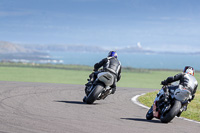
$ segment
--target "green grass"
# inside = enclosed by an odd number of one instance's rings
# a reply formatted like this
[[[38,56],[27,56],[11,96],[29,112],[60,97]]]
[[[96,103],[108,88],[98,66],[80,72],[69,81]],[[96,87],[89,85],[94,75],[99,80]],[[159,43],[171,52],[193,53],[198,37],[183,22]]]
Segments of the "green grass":
[[[39,82],[54,83],[75,84],[85,84],[87,81],[88,75],[92,72],[93,68],[91,67],[85,66],[63,65],[52,65],[48,64],[38,65],[26,64],[26,65],[19,63],[10,63],[12,64],[6,63],[0,63],[0,80],[5,81],[13,81],[34,82]],[[171,71],[149,70],[142,69],[142,70],[138,69],[124,68],[122,70],[122,76],[121,80],[117,84],[117,86],[122,87],[129,87],[146,88],[150,88],[159,89],[160,87],[160,81],[164,79],[169,75],[173,75],[178,72]]]
[[[199,112],[200,108],[200,93],[199,89],[196,93],[194,100],[188,105],[187,111],[184,111],[181,115],[181,117],[183,117],[194,120],[199,121],[200,121],[200,110]],[[153,91],[155,92],[151,92],[139,97],[138,101],[139,99],[139,103],[140,102],[145,105],[149,107],[151,107],[151,105],[152,105],[157,93],[159,92],[157,91]]]
[[[25,68],[19,67],[0,67],[0,80],[3,81],[14,81],[33,82],[40,82],[51,83],[55,83],[74,84],[81,84],[85,83],[89,73],[90,73],[89,71],[77,70],[70,70],[58,69],[40,68],[29,68],[23,67]]]
[[[144,88],[148,88],[159,89],[161,87],[160,84],[161,80],[162,80],[166,79],[169,75],[173,75],[179,72],[177,71],[169,71],[151,70],[147,70],[145,71],[133,71],[135,72],[128,71],[122,72],[122,78],[120,82],[119,81],[119,86],[126,87]]]
[[[92,72],[93,68],[88,66],[69,65],[65,65],[39,64],[32,64],[12,63],[0,63],[0,80],[5,81],[13,81],[34,82],[41,82],[54,83],[75,84],[85,84],[87,81],[88,75]],[[159,89],[161,88],[160,82],[165,79],[169,76],[173,76],[181,71],[163,70],[157,70],[139,69],[127,68],[123,68],[122,71],[122,76],[121,80],[117,83],[117,86],[122,87],[146,88]],[[195,75],[198,81],[200,82],[200,73],[196,73]]]
[[[53,83],[76,84],[80,84],[84,85],[87,81],[88,75],[92,72],[93,68],[88,66],[66,65],[57,65],[45,64],[41,65],[37,64],[33,64],[11,63],[0,63],[0,81],[11,81],[34,82]],[[172,76],[182,71],[177,69],[176,71],[170,70],[156,70],[140,69],[126,68],[122,68],[122,78],[117,84],[118,87],[128,87],[139,88],[160,89],[161,87],[160,82],[165,79],[169,76]],[[181,115],[184,117],[200,121],[200,116],[199,112],[200,108],[200,93],[198,90],[195,98],[188,107],[188,110]],[[139,98],[140,102],[150,107],[154,101],[157,91],[155,92],[147,93],[146,95]],[[200,73],[196,72],[195,76],[200,84]]]

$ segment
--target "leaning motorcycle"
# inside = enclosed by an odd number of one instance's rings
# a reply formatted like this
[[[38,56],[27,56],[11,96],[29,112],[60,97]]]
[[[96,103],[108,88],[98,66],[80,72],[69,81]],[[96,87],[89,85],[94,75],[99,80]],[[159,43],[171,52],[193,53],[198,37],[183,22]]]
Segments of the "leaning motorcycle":
[[[110,86],[112,85],[114,81],[114,77],[111,73],[107,72],[94,72],[93,74],[92,72],[90,79],[88,79],[88,83],[85,86],[85,92],[86,96],[83,98],[83,102],[88,103],[86,104],[91,104],[95,102],[93,101],[104,99],[110,94],[112,90]],[[96,74],[97,76],[96,78],[95,76]],[[95,77],[95,79],[93,78]]]
[[[151,107],[148,111],[146,115],[146,119],[149,120],[153,119],[154,118],[160,119],[162,123],[167,123],[171,121],[175,116],[180,116],[182,112],[187,110],[187,106],[189,102],[189,98],[190,100],[192,96],[191,97],[190,91],[187,90],[180,85],[175,89],[168,89],[169,86],[163,86],[162,88],[157,95]]]

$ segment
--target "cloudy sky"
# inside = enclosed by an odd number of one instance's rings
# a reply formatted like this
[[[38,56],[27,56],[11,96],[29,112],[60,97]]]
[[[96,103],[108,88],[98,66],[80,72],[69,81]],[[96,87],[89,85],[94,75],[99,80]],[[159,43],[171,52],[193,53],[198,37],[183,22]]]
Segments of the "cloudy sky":
[[[200,0],[0,0],[0,41],[6,41],[18,43],[29,44],[73,44],[96,45],[101,45],[107,47],[116,47],[137,45],[140,41],[141,46],[147,48],[157,50],[170,49],[174,51],[180,50],[187,51],[200,51]]]

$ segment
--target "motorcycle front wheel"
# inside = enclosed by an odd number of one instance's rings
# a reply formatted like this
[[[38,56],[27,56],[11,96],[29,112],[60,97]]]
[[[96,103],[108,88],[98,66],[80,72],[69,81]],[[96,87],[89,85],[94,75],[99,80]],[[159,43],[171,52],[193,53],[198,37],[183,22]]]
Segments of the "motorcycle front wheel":
[[[102,92],[104,88],[104,86],[100,84],[96,85],[92,91],[90,93],[85,100],[87,104],[91,104],[96,100],[97,100],[98,97]]]
[[[153,106],[151,106],[151,107],[148,111],[146,115],[146,119],[148,120],[152,120],[154,116],[153,115]]]
[[[175,100],[174,104],[168,112],[161,115],[160,119],[162,123],[167,123],[171,121],[179,112],[181,107],[181,102],[177,100]]]

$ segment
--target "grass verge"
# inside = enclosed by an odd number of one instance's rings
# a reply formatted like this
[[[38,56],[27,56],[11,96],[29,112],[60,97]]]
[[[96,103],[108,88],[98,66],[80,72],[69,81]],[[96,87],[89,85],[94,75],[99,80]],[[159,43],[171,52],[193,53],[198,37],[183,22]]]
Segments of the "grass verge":
[[[0,80],[5,81],[13,81],[34,82],[41,82],[54,83],[75,84],[85,84],[87,81],[88,75],[92,72],[93,68],[88,66],[68,65],[63,65],[41,64],[32,64],[12,63],[0,63]],[[164,79],[169,75],[173,75],[179,72],[177,71],[170,71],[164,70],[166,71],[157,70],[139,69],[127,68],[123,68],[122,71],[122,76],[121,80],[117,83],[117,86],[122,87],[148,88],[152,88],[156,89],[160,88],[160,81]]]

